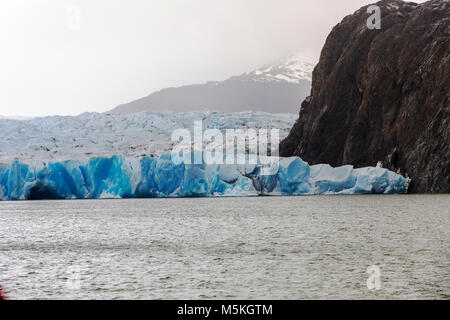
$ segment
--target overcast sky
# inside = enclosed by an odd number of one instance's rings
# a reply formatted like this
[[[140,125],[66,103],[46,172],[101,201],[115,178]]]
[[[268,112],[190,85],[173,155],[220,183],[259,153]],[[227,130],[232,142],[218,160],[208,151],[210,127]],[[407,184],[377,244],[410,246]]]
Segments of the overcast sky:
[[[102,112],[121,104],[147,95],[154,91],[165,87],[219,80],[254,69],[294,52],[301,52],[308,61],[316,62],[326,37],[332,27],[347,15],[372,1],[357,0],[125,0],[0,0],[0,115],[73,115],[88,111]]]

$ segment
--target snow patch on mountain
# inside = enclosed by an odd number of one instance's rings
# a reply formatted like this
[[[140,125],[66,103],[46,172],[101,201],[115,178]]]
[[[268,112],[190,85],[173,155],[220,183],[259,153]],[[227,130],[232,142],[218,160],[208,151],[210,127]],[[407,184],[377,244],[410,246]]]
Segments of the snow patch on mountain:
[[[293,54],[274,63],[253,71],[245,73],[239,76],[232,77],[228,80],[236,81],[237,80],[245,81],[268,82],[287,82],[299,84],[302,81],[312,81],[312,72],[314,68],[314,64],[307,62],[300,54]]]

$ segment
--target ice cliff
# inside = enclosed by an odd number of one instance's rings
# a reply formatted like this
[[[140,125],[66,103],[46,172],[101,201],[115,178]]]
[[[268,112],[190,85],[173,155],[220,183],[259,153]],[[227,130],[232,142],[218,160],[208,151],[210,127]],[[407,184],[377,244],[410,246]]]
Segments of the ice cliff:
[[[380,194],[397,193],[406,193],[409,181],[400,175],[380,167],[371,167],[355,169],[351,166],[344,166],[336,168],[323,164],[311,166],[297,157],[284,158],[280,160],[277,172],[268,176],[262,176],[259,165],[247,165],[241,169],[237,165],[175,164],[169,155],[164,155],[158,158],[147,157],[135,158],[126,158],[122,156],[104,157],[96,157],[85,160],[72,160],[57,162],[41,162],[30,164],[15,161],[8,165],[0,165],[0,199],[5,200],[71,199],[166,197],[179,197],[244,196],[257,194],[253,181],[242,175],[242,171],[249,172],[263,184],[264,193],[270,195],[346,194],[361,194],[376,193]]]

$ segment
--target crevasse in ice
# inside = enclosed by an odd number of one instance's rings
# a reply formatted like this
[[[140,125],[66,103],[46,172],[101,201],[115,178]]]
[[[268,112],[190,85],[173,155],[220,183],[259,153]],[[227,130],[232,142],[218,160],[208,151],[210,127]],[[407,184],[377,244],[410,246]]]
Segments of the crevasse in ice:
[[[169,155],[164,155],[158,158],[147,157],[135,158],[126,158],[122,156],[104,157],[96,157],[84,160],[72,160],[57,162],[41,162],[27,164],[15,161],[8,165],[0,165],[0,200],[53,199],[83,199],[116,198],[239,196],[256,195],[255,180],[262,186],[266,195],[352,194],[372,194],[407,193],[409,180],[398,174],[380,167],[368,167],[356,169],[349,165],[335,168],[325,164],[310,165],[298,157],[280,158],[278,170],[273,175],[262,175],[259,165],[246,165],[244,169],[236,165],[196,164],[174,163]],[[243,171],[258,179],[251,179],[242,175]]]

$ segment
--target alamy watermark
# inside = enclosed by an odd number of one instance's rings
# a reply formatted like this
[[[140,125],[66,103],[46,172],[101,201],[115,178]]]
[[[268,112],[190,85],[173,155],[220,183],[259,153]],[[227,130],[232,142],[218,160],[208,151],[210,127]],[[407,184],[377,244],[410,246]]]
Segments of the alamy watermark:
[[[66,10],[67,17],[66,22],[66,26],[69,30],[73,31],[77,31],[81,29],[81,11],[80,7],[75,5],[70,5]]]
[[[72,266],[68,266],[66,271],[67,275],[66,286],[69,290],[80,290],[81,288],[82,281],[81,274],[82,276],[82,271],[81,266],[77,265],[70,265]]]
[[[371,30],[376,29],[378,30],[381,29],[381,10],[379,6],[375,5],[372,5],[367,8],[367,13],[370,15],[367,20],[366,23],[367,28]]]
[[[381,289],[381,272],[380,267],[376,265],[372,265],[367,268],[366,272],[369,276],[366,281],[367,288],[370,290],[377,290]]]
[[[175,129],[171,137],[173,142],[178,142],[174,146],[171,153],[171,160],[176,164],[205,164],[210,165],[214,164],[261,165],[261,175],[274,175],[278,170],[279,161],[278,152],[278,148],[280,140],[279,133],[279,129],[259,129],[250,128],[246,130],[242,129],[225,129],[225,135],[218,129],[211,129],[203,130],[203,121],[194,121],[193,134],[187,129]],[[270,155],[268,152],[270,147]]]

